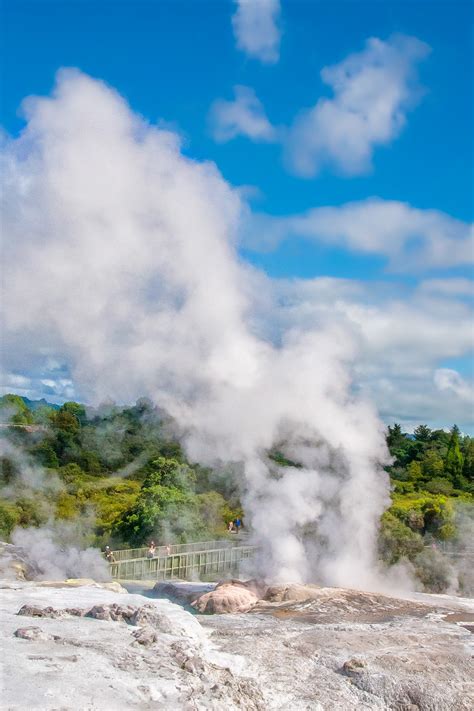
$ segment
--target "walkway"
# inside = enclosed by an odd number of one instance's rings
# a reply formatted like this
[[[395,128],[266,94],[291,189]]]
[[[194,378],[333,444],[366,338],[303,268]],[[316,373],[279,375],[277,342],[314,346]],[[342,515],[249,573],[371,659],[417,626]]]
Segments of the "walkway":
[[[168,553],[167,546],[159,546],[153,558],[146,557],[147,548],[114,551],[114,556],[117,562],[108,564],[112,578],[122,580],[154,580],[161,581],[177,579],[184,580],[195,580],[227,572],[237,572],[241,561],[251,559],[258,547],[246,544],[244,536],[238,534],[230,540],[209,541],[168,546],[171,550]]]

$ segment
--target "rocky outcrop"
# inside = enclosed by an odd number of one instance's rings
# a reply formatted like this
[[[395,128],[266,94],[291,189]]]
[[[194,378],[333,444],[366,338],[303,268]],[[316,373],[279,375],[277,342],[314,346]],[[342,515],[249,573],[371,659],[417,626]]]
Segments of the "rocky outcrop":
[[[33,711],[52,711],[60,706],[66,711],[92,707],[98,711],[146,709],[179,709],[185,711],[285,711],[290,708],[305,711],[387,711],[470,711],[474,706],[472,640],[473,602],[442,596],[417,595],[413,600],[343,589],[311,587],[313,598],[291,584],[269,592],[267,596],[280,601],[260,600],[247,614],[193,615],[166,600],[151,599],[137,595],[122,595],[89,586],[74,588],[47,588],[28,583],[3,583],[0,611],[0,645],[3,665],[2,704],[7,708],[26,708]],[[218,594],[254,594],[240,581],[227,581],[212,591]],[[298,593],[304,600],[291,598]]]
[[[217,614],[240,613],[247,612],[257,603],[259,599],[255,593],[243,586],[230,584],[225,584],[217,587],[213,591],[200,596],[192,603],[192,607],[202,614]]]
[[[201,624],[212,631],[212,640],[224,649],[231,647],[236,654],[244,655],[260,685],[268,710],[299,709],[319,711],[385,710],[404,711],[469,711],[474,707],[474,686],[473,639],[468,630],[470,620],[474,618],[474,602],[442,596],[417,595],[415,599],[400,599],[390,596],[345,589],[284,585],[271,587],[266,596],[269,600],[261,600],[245,615],[214,615],[200,617]],[[447,614],[448,607],[458,609],[457,613]]]
[[[264,711],[263,698],[257,683],[238,671],[241,666],[230,655],[214,650],[196,617],[165,600],[153,600],[137,595],[122,595],[90,586],[74,588],[43,588],[29,583],[3,582],[0,612],[0,646],[2,650],[2,708],[25,708],[35,711],[52,711],[60,706],[65,711],[92,707],[98,711],[156,708],[204,711],[239,710]],[[32,618],[33,625],[18,626],[18,620]]]

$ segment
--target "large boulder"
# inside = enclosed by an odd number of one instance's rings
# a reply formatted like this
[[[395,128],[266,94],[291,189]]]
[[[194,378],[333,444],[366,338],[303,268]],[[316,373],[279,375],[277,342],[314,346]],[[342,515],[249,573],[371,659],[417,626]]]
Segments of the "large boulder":
[[[199,612],[205,614],[228,614],[243,613],[249,611],[257,603],[259,599],[255,593],[241,585],[223,584],[214,590],[199,597],[190,604]]]
[[[220,587],[229,586],[235,586],[243,588],[250,591],[256,595],[260,599],[264,597],[268,588],[267,584],[263,581],[258,579],[251,579],[246,581],[242,581],[237,579],[230,579],[226,580],[222,580],[217,583],[216,589]]]

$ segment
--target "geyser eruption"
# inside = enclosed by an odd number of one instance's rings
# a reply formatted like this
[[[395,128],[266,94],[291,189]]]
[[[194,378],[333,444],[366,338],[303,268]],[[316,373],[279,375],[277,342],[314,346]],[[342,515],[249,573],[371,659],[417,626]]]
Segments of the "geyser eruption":
[[[9,337],[4,364],[18,368],[18,351],[31,370],[42,372],[51,362],[67,369],[85,400],[96,403],[107,397],[126,402],[146,394],[168,411],[180,426],[189,457],[202,463],[224,462],[241,463],[244,481],[244,502],[255,533],[264,550],[267,576],[301,581],[316,575],[326,583],[363,587],[374,585],[374,552],[379,516],[385,503],[387,486],[380,464],[386,457],[382,426],[370,404],[354,395],[348,367],[356,352],[343,328],[321,323],[305,331],[273,311],[265,315],[272,328],[259,326],[272,282],[239,260],[236,245],[239,226],[247,210],[238,192],[228,185],[213,164],[194,162],[182,154],[178,135],[145,123],[111,88],[76,71],[60,71],[52,98],[29,98],[23,103],[27,126],[18,138],[6,141],[3,150],[5,255],[3,333]],[[281,467],[267,456],[272,447],[299,466]]]

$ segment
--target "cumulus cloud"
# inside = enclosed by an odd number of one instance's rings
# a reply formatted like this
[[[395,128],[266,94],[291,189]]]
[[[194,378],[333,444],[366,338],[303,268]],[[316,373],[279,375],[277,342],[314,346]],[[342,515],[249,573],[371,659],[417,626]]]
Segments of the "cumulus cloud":
[[[297,174],[306,177],[314,176],[327,164],[347,175],[357,175],[370,171],[374,147],[390,144],[401,132],[406,122],[406,112],[418,102],[421,92],[417,80],[417,64],[429,54],[429,47],[416,38],[402,35],[393,35],[386,41],[376,38],[370,38],[361,52],[350,55],[340,63],[323,69],[321,75],[324,82],[332,88],[334,94],[333,98],[320,98],[314,106],[300,113],[290,130],[286,146],[288,163]]]
[[[272,280],[256,271],[254,289],[260,296],[256,317],[260,328],[267,328],[267,338],[278,339],[280,333],[291,327],[307,331],[330,323],[339,326],[357,346],[357,358],[353,365],[354,386],[366,397],[374,402],[386,422],[402,422],[408,430],[423,422],[437,428],[456,421],[467,432],[474,427],[472,403],[453,388],[440,391],[434,380],[442,362],[451,359],[471,359],[474,350],[473,309],[471,303],[458,300],[453,293],[428,293],[421,287],[409,287],[396,281],[367,283],[354,280],[324,277],[312,279]]]
[[[218,142],[226,142],[240,135],[245,136],[254,141],[271,142],[277,140],[277,131],[268,120],[263,106],[252,88],[238,85],[234,87],[235,101],[216,100],[211,108],[209,119],[213,137]]]
[[[455,370],[444,368],[442,368],[435,371],[434,380],[436,387],[442,392],[448,390],[453,391],[461,400],[465,400],[470,404],[471,412],[474,405],[474,387],[469,383]]]
[[[422,281],[419,287],[421,291],[428,293],[473,297],[474,295],[474,281],[471,279],[458,277],[460,278],[436,279],[426,279]],[[473,244],[473,251],[474,249],[474,242]]]
[[[183,155],[175,134],[147,124],[110,88],[76,71],[62,71],[51,98],[31,98],[23,105],[28,124],[18,139],[7,141],[3,156],[5,180],[3,223],[5,233],[4,336],[9,341],[22,336],[22,359],[43,357],[68,366],[68,374],[85,400],[93,404],[110,397],[126,402],[147,394],[179,423],[188,453],[193,460],[209,464],[218,460],[241,462],[246,511],[265,550],[270,574],[304,580],[313,566],[327,583],[374,586],[373,567],[378,518],[387,500],[387,483],[379,465],[386,457],[383,427],[370,403],[354,394],[347,365],[354,356],[354,344],[348,332],[330,322],[303,329],[295,322],[281,329],[274,342],[258,327],[255,304],[267,298],[256,291],[253,271],[240,262],[235,246],[243,207],[240,195],[227,184],[212,163],[196,163]],[[306,469],[308,487],[294,486],[299,475],[290,468],[275,475],[263,453],[274,445],[293,446],[303,430],[312,446]],[[310,557],[301,532],[309,526],[318,526],[323,544]],[[344,565],[348,555],[358,562],[357,577]],[[325,481],[331,482],[331,500],[326,499]],[[278,520],[278,539],[274,536],[274,520]],[[291,510],[285,506],[291,493]]]
[[[275,127],[269,122],[262,104],[250,87],[235,87],[236,99],[232,102],[217,100],[211,110],[211,122],[215,139],[221,142],[230,140],[242,134],[254,141],[278,141],[282,145],[286,162],[290,170],[301,177],[314,177],[325,167],[333,168],[348,176],[364,174],[371,170],[374,150],[379,146],[387,146],[400,134],[406,123],[407,114],[419,101],[423,93],[418,81],[417,65],[429,54],[430,48],[418,38],[397,34],[384,41],[378,38],[370,38],[361,52],[350,55],[338,64],[322,68],[321,77],[333,90],[333,98],[320,97],[313,107],[300,111],[290,127]],[[251,2],[246,3],[242,0],[241,7],[263,7],[265,3]]]
[[[271,217],[263,214],[252,217],[244,239],[247,247],[257,249],[272,249],[280,242],[295,236],[303,237],[326,245],[339,247],[359,253],[380,255],[387,258],[389,267],[392,271],[407,272],[472,264],[474,260],[474,251],[472,226],[437,210],[420,210],[406,203],[371,198],[363,201],[349,203],[336,207],[318,207],[299,215],[283,217]],[[450,288],[466,287],[465,281],[454,284],[450,282]]]
[[[272,64],[277,62],[279,58],[281,34],[279,23],[281,9],[279,0],[236,0],[237,8],[232,18],[232,23],[237,46],[241,50],[246,53],[249,57],[257,59],[266,64]]]

